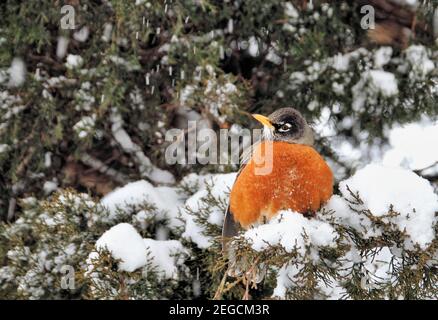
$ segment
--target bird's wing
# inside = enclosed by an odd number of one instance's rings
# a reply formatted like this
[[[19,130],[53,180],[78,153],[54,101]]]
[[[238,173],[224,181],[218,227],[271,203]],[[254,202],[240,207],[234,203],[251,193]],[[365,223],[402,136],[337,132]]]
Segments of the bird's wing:
[[[225,250],[225,247],[229,239],[237,235],[240,228],[240,224],[235,221],[232,213],[230,209],[230,204],[228,204],[224,219],[222,231],[222,250]],[[238,172],[236,176],[236,181],[240,174],[243,169],[249,161],[252,155],[252,153],[255,148],[262,140],[259,140],[251,146],[247,148],[242,152],[241,159],[241,165]]]
[[[230,205],[228,205],[225,215],[223,224],[222,233],[222,249],[224,249],[226,244],[229,239],[237,235],[239,229],[239,225],[234,219],[232,214],[230,210]]]

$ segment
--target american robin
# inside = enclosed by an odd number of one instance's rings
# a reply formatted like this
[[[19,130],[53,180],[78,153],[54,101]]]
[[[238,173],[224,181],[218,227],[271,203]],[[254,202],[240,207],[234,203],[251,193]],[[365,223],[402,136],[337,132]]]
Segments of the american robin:
[[[262,140],[253,146],[249,161],[241,167],[231,190],[229,205],[225,216],[222,234],[225,246],[226,240],[236,235],[240,226],[246,229],[268,221],[277,214],[278,210],[289,209],[304,214],[314,214],[331,197],[333,189],[333,175],[331,170],[319,153],[313,147],[314,140],[312,130],[303,117],[295,108],[283,108],[274,112],[268,117],[256,114],[252,116],[264,125]],[[265,155],[265,160],[269,162],[272,170],[265,174],[256,172],[259,162],[255,157],[267,151],[270,143],[271,157]]]

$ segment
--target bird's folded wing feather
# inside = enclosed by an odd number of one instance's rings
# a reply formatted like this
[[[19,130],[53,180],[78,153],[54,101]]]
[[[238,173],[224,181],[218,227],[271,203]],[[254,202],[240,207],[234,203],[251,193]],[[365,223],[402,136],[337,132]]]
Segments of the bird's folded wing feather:
[[[223,226],[222,231],[222,249],[225,250],[225,247],[229,239],[237,235],[240,227],[238,223],[234,219],[232,212],[230,210],[230,205],[228,205],[224,218]],[[245,149],[242,153],[240,160],[241,165],[237,174],[236,180],[245,166],[249,161],[252,155],[252,153],[255,148],[262,140],[256,142],[251,146]]]

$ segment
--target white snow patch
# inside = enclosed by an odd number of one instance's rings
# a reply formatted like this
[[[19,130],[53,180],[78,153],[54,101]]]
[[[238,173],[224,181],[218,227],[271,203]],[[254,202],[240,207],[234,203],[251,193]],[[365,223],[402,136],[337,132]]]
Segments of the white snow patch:
[[[259,44],[257,39],[253,36],[251,36],[249,40],[249,44],[248,51],[251,56],[256,57],[259,55]]]
[[[25,81],[26,73],[26,67],[24,61],[20,58],[14,58],[8,71],[9,75],[9,84],[7,84],[11,87],[18,87],[22,85]]]
[[[68,45],[69,41],[69,39],[63,36],[59,36],[58,39],[56,53],[57,57],[60,59],[64,58],[67,52]]]
[[[287,290],[288,289],[294,286],[295,281],[295,277],[299,272],[299,267],[296,265],[285,265],[281,267],[281,268],[278,272],[276,279],[276,286],[273,293],[273,297],[276,297],[281,299],[285,299]]]
[[[147,264],[147,248],[142,238],[134,228],[133,226],[127,223],[121,223],[106,231],[97,241],[95,247],[100,250],[107,249],[115,259],[121,259],[119,266],[119,270],[124,271],[131,272]],[[97,253],[92,251],[91,258],[95,258]]]
[[[53,192],[54,191],[56,191],[58,187],[58,183],[55,181],[46,181],[43,186],[43,191],[44,189],[45,194],[49,194]]]
[[[412,66],[412,70],[409,77],[416,79],[417,78],[422,79],[433,70],[436,68],[434,62],[429,59],[427,50],[424,46],[420,45],[412,45],[405,50],[406,58]]]
[[[402,166],[408,169],[415,170],[420,170],[432,166],[436,163],[438,163],[438,123],[432,123],[426,119],[421,120],[423,121],[412,123],[407,125],[394,128],[389,132],[389,141],[391,149],[385,153],[383,160],[384,165],[398,166]]]
[[[1,154],[9,150],[10,148],[8,144],[0,144],[0,154]]]
[[[111,36],[113,28],[113,25],[110,23],[105,23],[104,26],[103,34],[101,38],[104,42],[109,42],[111,40]]]
[[[277,65],[280,65],[282,62],[283,61],[281,57],[279,56],[278,51],[272,48],[270,48],[268,49],[268,53],[266,56],[266,60],[267,60]]]
[[[89,33],[89,28],[86,26],[84,26],[78,31],[73,34],[73,38],[78,41],[80,42],[84,42],[88,39]]]
[[[91,133],[92,133],[95,127],[96,116],[97,115],[93,114],[90,116],[85,116],[80,119],[73,127],[74,130],[80,139],[82,139],[86,137]]]
[[[349,70],[350,68],[350,62],[368,54],[368,50],[364,48],[360,48],[358,49],[344,54],[340,53],[339,53],[327,59],[327,61],[323,61],[323,64],[331,67],[335,69],[336,71],[341,72],[345,72]]]
[[[181,222],[178,218],[178,207],[183,203],[179,200],[179,196],[174,188],[162,186],[160,187],[155,187],[150,183],[144,180],[140,180],[126,185],[111,192],[101,199],[101,204],[110,211],[110,219],[114,218],[118,211],[118,207],[121,210],[125,210],[130,207],[138,206],[146,202],[155,205],[162,215],[157,216],[158,219],[168,219],[170,228],[171,227],[181,226]]]
[[[370,70],[369,75],[371,82],[375,89],[380,91],[383,95],[389,97],[398,94],[397,82],[394,74],[389,72],[378,70]]]
[[[353,100],[352,106],[353,110],[357,111],[361,110],[364,106],[367,99],[375,103],[378,93],[385,97],[390,97],[394,96],[398,94],[398,87],[395,75],[392,73],[380,70],[369,70],[362,73],[361,78],[352,88]]]
[[[333,57],[332,60],[333,63],[332,66],[335,70],[340,71],[347,71],[349,67],[350,57],[350,55],[346,54],[344,55],[340,53],[339,53]]]
[[[229,174],[223,174],[199,176],[193,174],[186,177],[186,182],[190,180],[191,183],[195,182],[195,183],[199,184],[199,191],[197,192],[186,201],[185,206],[189,209],[195,212],[199,211],[201,209],[205,209],[207,205],[201,200],[208,195],[207,185],[213,186],[210,191],[212,196],[218,199],[220,198],[225,199],[227,193],[231,188],[234,182],[237,173],[231,173]],[[185,216],[186,220],[185,230],[182,237],[192,241],[200,248],[204,249],[210,246],[212,239],[203,234],[204,228],[195,222],[195,217],[186,212]],[[223,220],[224,212],[216,209],[211,211],[208,221],[213,224],[221,225]]]
[[[81,56],[77,55],[69,54],[67,57],[66,67],[69,69],[73,69],[81,67],[83,63],[83,59]]]
[[[401,232],[405,230],[412,243],[406,243],[407,248],[412,248],[412,244],[417,244],[424,249],[434,238],[435,213],[438,209],[438,198],[429,182],[410,171],[400,168],[389,167],[371,163],[348,179],[341,182],[339,188],[345,198],[350,199],[351,195],[347,189],[347,185],[354,193],[358,192],[363,202],[364,209],[369,209],[374,216],[380,217],[388,213],[391,205],[393,205],[393,210],[400,214],[395,217],[382,218],[386,221],[395,223]],[[350,210],[346,201],[338,196],[333,196],[326,207],[335,211],[334,216],[343,223],[351,226],[363,234],[365,238],[372,236],[377,236],[381,235],[381,230],[371,230],[371,224],[368,219]]]
[[[261,225],[245,232],[244,236],[250,243],[253,249],[257,251],[261,251],[266,249],[270,246],[281,245],[287,252],[291,252],[296,249],[300,254],[305,255],[305,246],[308,241],[315,246],[324,246],[335,247],[336,236],[335,230],[328,223],[314,219],[307,219],[301,214],[288,210],[278,212],[276,217],[272,219],[268,224]],[[304,235],[305,233],[309,239],[307,241]]]
[[[298,19],[299,17],[299,13],[298,11],[291,2],[286,2],[285,5],[285,14],[289,17],[293,19]]]
[[[184,263],[185,257],[188,253],[188,252],[179,241],[175,240],[160,241],[151,239],[143,239],[145,245],[150,253],[149,258],[151,258],[150,262],[157,272],[161,275],[166,279],[178,279],[178,266]]]
[[[388,63],[391,59],[392,54],[393,52],[392,47],[386,47],[386,46],[378,49],[374,54],[374,64],[375,68],[380,69]]]

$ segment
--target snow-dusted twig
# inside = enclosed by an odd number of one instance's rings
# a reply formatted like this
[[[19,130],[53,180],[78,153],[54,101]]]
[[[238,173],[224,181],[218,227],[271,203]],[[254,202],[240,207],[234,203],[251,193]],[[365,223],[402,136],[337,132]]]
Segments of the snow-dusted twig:
[[[134,159],[138,165],[140,171],[143,176],[147,177],[154,182],[161,183],[174,183],[175,180],[173,176],[170,172],[161,169],[155,166],[151,161],[144,153],[141,149],[140,146],[133,142],[131,138],[127,132],[123,128],[123,120],[120,114],[114,111],[111,117],[112,124],[111,128],[113,136],[116,141],[122,148],[126,152],[134,156]]]
[[[110,177],[115,181],[121,184],[125,184],[128,182],[128,178],[121,173],[112,168],[108,167],[108,166],[98,159],[93,157],[88,154],[85,154],[81,156],[80,161],[89,166],[95,170]]]
[[[12,197],[9,200],[8,212],[7,217],[7,221],[11,221],[13,218],[15,214],[16,203],[16,199]]]

